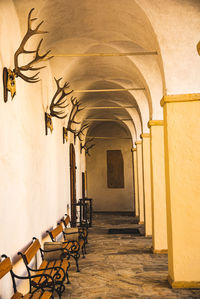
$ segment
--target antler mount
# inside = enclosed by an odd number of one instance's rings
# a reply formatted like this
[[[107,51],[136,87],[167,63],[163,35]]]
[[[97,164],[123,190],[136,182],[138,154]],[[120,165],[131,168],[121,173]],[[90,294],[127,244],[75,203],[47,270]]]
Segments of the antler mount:
[[[55,117],[59,119],[64,119],[67,115],[63,109],[65,109],[68,105],[67,103],[66,105],[67,97],[67,96],[73,92],[73,90],[69,91],[70,92],[65,92],[65,89],[69,88],[69,82],[65,82],[63,86],[60,86],[60,81],[63,79],[61,78],[58,79],[54,78],[56,83],[57,89],[52,99],[50,106],[50,113],[49,115],[46,111],[45,115],[45,119],[46,133],[47,136],[47,129],[48,127],[51,131],[52,133],[53,128],[52,117]]]
[[[7,102],[8,96],[8,91],[12,93],[11,94],[12,100],[16,93],[16,86],[15,79],[16,77],[20,77],[25,81],[31,83],[35,83],[39,81],[38,72],[32,76],[25,75],[23,72],[30,71],[36,71],[41,69],[45,67],[46,66],[36,67],[34,65],[42,61],[46,61],[52,58],[54,56],[47,57],[48,53],[49,55],[50,50],[45,53],[44,55],[40,55],[39,53],[43,39],[41,39],[36,49],[37,50],[27,50],[26,51],[25,46],[28,40],[33,36],[39,34],[44,34],[48,32],[39,30],[40,26],[42,25],[43,21],[40,22],[33,30],[32,25],[32,23],[38,18],[32,18],[31,16],[34,9],[33,7],[29,12],[28,17],[28,28],[26,33],[14,55],[14,69],[12,70],[6,68],[5,67],[3,71],[4,93],[4,101]],[[20,54],[34,54],[34,56],[32,60],[28,63],[22,66],[19,65],[19,61],[18,59]]]
[[[85,108],[80,108],[80,100],[79,100],[75,97],[72,96],[71,99],[72,108],[70,114],[68,123],[67,130],[74,134],[75,141],[77,136],[81,142],[82,141],[81,136],[82,135],[84,135],[83,131],[87,128],[90,126],[87,124],[82,125],[80,129],[81,130],[73,129],[73,125],[81,124],[81,122],[79,122],[75,121],[75,118],[78,113],[84,109]]]
[[[95,144],[93,144],[89,145],[90,142],[94,140],[94,138],[90,138],[92,139],[88,139],[83,146],[81,142],[81,152],[82,154],[82,149],[85,149],[85,154],[89,154],[87,155],[90,156],[89,151],[91,148],[95,146]]]

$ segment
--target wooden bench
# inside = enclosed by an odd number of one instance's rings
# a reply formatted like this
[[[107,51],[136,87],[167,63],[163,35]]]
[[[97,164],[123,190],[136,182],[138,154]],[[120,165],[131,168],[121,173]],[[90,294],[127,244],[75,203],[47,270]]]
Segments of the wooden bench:
[[[38,277],[47,279],[48,277],[48,275],[39,274],[37,275],[24,277],[17,275],[13,272],[13,267],[10,258],[9,259],[6,255],[2,255],[3,260],[0,263],[0,279],[4,277],[8,272],[10,272],[12,279],[13,286],[14,292],[13,297],[12,295],[11,299],[18,299],[22,298],[27,299],[31,298],[34,299],[48,299],[53,298],[52,296],[54,289],[54,288],[53,284],[51,290],[47,291],[46,291],[42,289],[38,290],[36,289],[31,291],[25,295],[24,295],[17,291],[16,284],[16,279],[30,279],[38,278]]]
[[[82,221],[81,226],[78,224],[77,225],[79,231],[82,235],[83,238],[85,242],[85,245],[88,244],[88,225],[87,223],[83,223]],[[62,220],[61,218],[61,221],[66,229],[70,223],[71,226],[70,216],[66,214],[65,213],[65,218],[64,216]],[[85,250],[86,252],[86,247]]]
[[[63,293],[65,289],[64,282],[66,277],[69,284],[68,272],[69,266],[69,262],[66,257],[67,257],[67,252],[63,248],[55,249],[46,251],[41,248],[41,244],[37,238],[33,238],[33,240],[31,244],[25,252],[20,252],[18,253],[22,258],[26,267],[29,279],[30,287],[30,292],[35,289],[41,289],[46,290],[53,288],[60,298],[62,293]],[[34,258],[39,251],[42,259],[41,265],[37,269],[33,269],[30,265]],[[44,255],[52,252],[59,253],[62,252],[61,256],[58,254],[58,259],[56,258],[53,260],[45,260]],[[33,272],[40,276],[32,278],[31,276]]]
[[[52,241],[52,242],[56,242],[57,238],[61,237],[61,240],[63,247],[69,255],[71,257],[75,260],[77,273],[78,272],[80,272],[79,265],[78,261],[80,257],[80,250],[82,251],[83,259],[85,256],[85,243],[84,238],[82,238],[80,234],[78,235],[77,240],[70,240],[70,234],[65,233],[63,229],[62,223],[61,223],[57,225],[57,227],[50,231],[47,231]]]

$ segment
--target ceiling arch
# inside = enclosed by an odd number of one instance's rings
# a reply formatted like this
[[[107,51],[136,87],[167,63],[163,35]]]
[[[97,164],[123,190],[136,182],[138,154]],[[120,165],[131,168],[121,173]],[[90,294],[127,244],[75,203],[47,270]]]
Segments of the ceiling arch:
[[[162,111],[159,104],[163,88],[162,73],[162,65],[159,56],[159,48],[157,37],[146,13],[134,0],[125,0],[121,1],[111,0],[98,0],[94,1],[90,0],[77,0],[73,1],[67,0],[48,1],[42,0],[29,1],[23,0],[13,0],[18,13],[22,32],[26,30],[26,22],[27,14],[31,7],[35,7],[39,19],[45,20],[45,27],[48,31],[44,41],[44,48],[50,48],[55,56],[50,62],[52,72],[56,78],[63,76],[65,80],[70,82],[72,89],[77,90],[85,90],[90,89],[97,90],[121,87],[121,89],[132,89],[123,92],[75,93],[75,96],[79,97],[83,105],[94,105],[100,101],[105,107],[105,100],[120,106],[129,105],[133,105],[133,113],[125,108],[121,116],[118,111],[118,117],[128,114],[134,120],[132,116],[136,111],[141,124],[141,131],[148,131],[147,122],[155,115],[157,118],[162,117]],[[137,52],[154,53],[150,55],[135,56],[131,54]],[[109,54],[109,56],[91,56],[92,53],[103,54]],[[90,117],[96,118],[96,112],[90,110]],[[114,118],[117,113],[110,113],[110,118]],[[87,113],[82,113],[82,121],[83,117],[87,118]],[[136,88],[142,89],[139,91],[135,91]]]

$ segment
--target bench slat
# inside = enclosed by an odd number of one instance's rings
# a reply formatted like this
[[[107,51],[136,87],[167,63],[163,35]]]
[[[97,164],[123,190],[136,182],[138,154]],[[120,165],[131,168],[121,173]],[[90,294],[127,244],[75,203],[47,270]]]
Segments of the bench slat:
[[[65,273],[66,273],[69,263],[68,261],[64,259],[65,260],[57,260],[55,266],[62,267]]]
[[[34,295],[28,294],[23,297],[23,299],[28,299],[30,298],[33,299],[47,299],[51,298],[52,294],[50,292],[46,291],[43,293],[42,291],[38,291],[33,294]],[[15,297],[14,299],[16,299]]]
[[[71,217],[67,216],[66,217],[63,221],[63,222],[65,226],[66,228],[67,226],[70,222],[70,218]]]
[[[17,292],[14,294],[13,295],[11,298],[12,299],[19,299],[23,298],[23,295],[21,293]]]
[[[63,261],[59,260],[57,260],[56,262],[55,260],[54,267],[58,266],[56,267],[60,267],[65,268],[63,267],[64,263],[64,259]],[[64,278],[65,273],[64,274],[62,270],[58,272],[62,275],[61,276],[58,280],[58,281],[62,281]],[[57,270],[53,270],[51,276],[52,274],[52,276],[56,274]],[[50,262],[49,266],[50,266],[52,262]],[[65,269],[63,269],[64,271],[65,272]]]
[[[10,258],[7,258],[3,260],[0,264],[0,278],[1,278],[9,272],[12,268],[12,266]]]
[[[48,261],[43,261],[39,269],[42,269],[50,267],[62,267],[65,273],[66,273],[69,263],[67,260],[56,260],[58,261],[54,261],[46,262]],[[37,274],[47,274],[53,276],[56,272],[58,270],[54,270],[52,269],[50,270],[42,270],[37,272]],[[42,283],[45,279],[46,278],[40,278],[38,277],[33,279],[33,281],[36,283]],[[62,282],[64,273],[60,271],[61,277],[59,280],[60,282],[61,280]]]
[[[53,238],[54,239],[61,233],[63,229],[62,224],[59,224],[56,228],[51,231],[50,231]]]
[[[23,297],[21,298],[26,299],[32,298],[31,299],[34,297],[30,297],[33,295],[31,294],[27,294]],[[41,294],[40,292],[38,295],[38,291],[36,295],[34,296],[37,296],[33,298],[38,299],[39,299]]]
[[[47,267],[48,263],[47,261],[43,261],[40,266],[39,269],[43,269]],[[37,277],[32,280],[36,283],[42,282],[41,281],[41,277]],[[37,273],[37,275],[43,274],[44,272],[44,270],[39,271],[35,272]]]
[[[48,269],[50,270],[43,270],[43,273],[46,274],[50,275],[52,278],[53,276],[55,273],[56,272],[52,269]],[[55,261],[49,261],[51,262],[47,262],[47,264],[46,268],[51,267],[51,268],[55,266]],[[40,283],[42,283],[45,279],[46,278],[41,278]],[[44,268],[40,266],[40,269]]]
[[[33,257],[34,257],[41,246],[40,247],[40,243],[38,239],[34,240],[33,242],[25,252],[24,254],[26,258],[28,264],[29,264]]]
[[[52,295],[52,293],[48,291],[45,291],[42,295],[42,291],[37,291],[37,292],[33,294],[33,295],[29,293],[30,294],[26,294],[24,297],[21,293],[17,292],[10,298],[12,299],[30,299],[28,298],[35,299],[50,299]]]
[[[46,291],[45,292],[42,296],[41,299],[50,299],[52,295],[50,292]]]
[[[45,292],[41,290],[34,293],[33,295],[29,293],[24,296],[19,292],[17,292],[10,298],[13,299],[22,299],[20,298],[26,299],[30,299],[28,298],[35,299],[50,299],[52,295],[51,292],[45,291]],[[12,271],[12,264],[10,258],[6,257],[3,261],[0,262],[0,278],[4,277],[11,269]],[[46,264],[48,264],[47,261]]]

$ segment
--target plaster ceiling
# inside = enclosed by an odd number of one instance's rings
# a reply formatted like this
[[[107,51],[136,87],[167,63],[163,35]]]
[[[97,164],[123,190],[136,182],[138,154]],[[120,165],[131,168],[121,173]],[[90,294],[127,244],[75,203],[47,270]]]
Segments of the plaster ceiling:
[[[64,77],[66,81],[70,82],[71,88],[75,90],[74,95],[80,98],[82,104],[87,107],[94,106],[106,107],[111,106],[131,106],[138,111],[140,118],[142,114],[138,107],[137,100],[128,90],[119,92],[76,92],[76,90],[124,89],[141,88],[147,98],[149,94],[147,91],[149,87],[134,62],[133,56],[118,56],[117,53],[146,52],[158,51],[157,41],[154,32],[148,19],[141,8],[132,0],[56,0],[37,0],[33,1],[19,0],[14,0],[20,23],[22,32],[26,32],[27,15],[32,6],[36,8],[37,17],[45,21],[43,26],[49,33],[45,36],[44,45],[45,49],[50,49],[55,56],[50,62],[53,73],[55,77]],[[89,118],[129,119],[131,118],[125,107],[124,109],[88,109],[81,113],[82,120]],[[116,56],[86,56],[82,56],[91,53],[114,53]],[[70,57],[62,56],[57,57],[56,54],[68,55],[73,54]],[[96,122],[90,122],[90,126],[96,126]],[[81,54],[77,58],[76,54]]]

